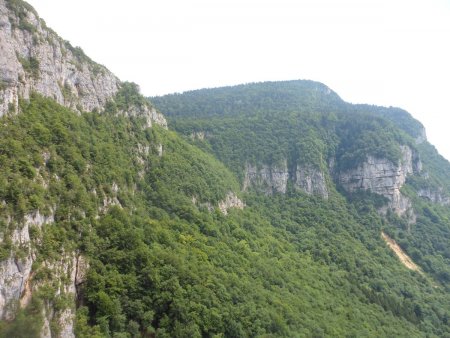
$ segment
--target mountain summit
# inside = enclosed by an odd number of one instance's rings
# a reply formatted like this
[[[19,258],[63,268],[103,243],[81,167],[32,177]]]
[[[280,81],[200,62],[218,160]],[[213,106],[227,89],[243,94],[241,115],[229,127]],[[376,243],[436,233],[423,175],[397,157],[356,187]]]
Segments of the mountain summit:
[[[194,91],[146,99],[135,84],[122,81],[50,30],[32,7],[21,0],[0,0],[0,337],[410,337],[450,337],[450,164],[427,142],[423,126],[402,109],[348,104],[324,84],[311,81],[268,82]]]

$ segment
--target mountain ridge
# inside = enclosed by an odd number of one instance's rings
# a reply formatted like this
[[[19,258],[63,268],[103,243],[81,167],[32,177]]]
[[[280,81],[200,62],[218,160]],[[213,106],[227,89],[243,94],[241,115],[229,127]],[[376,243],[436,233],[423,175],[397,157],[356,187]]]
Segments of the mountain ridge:
[[[123,82],[47,29],[31,6],[20,0],[0,0],[0,48],[9,52],[0,54],[1,131],[0,135],[0,336],[29,337],[376,337],[450,337],[450,249],[450,213],[447,202],[450,191],[450,166],[423,137],[423,126],[401,109],[348,104],[326,86],[312,81],[265,82],[154,98],[150,104],[140,93],[137,84]],[[409,271],[387,245],[381,234],[388,235],[423,272]]]

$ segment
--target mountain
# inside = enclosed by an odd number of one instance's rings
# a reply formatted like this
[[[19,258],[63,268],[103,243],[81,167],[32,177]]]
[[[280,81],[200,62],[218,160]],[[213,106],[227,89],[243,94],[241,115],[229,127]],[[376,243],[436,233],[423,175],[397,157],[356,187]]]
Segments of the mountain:
[[[51,31],[31,6],[20,0],[0,0],[0,271],[0,337],[429,337],[450,337],[450,249],[450,166],[426,140],[423,126],[402,109],[348,104],[325,85],[311,81],[271,82],[203,90],[152,98],[151,103],[141,95],[136,84],[123,82]]]
[[[450,163],[440,156],[432,145],[427,142],[423,125],[402,109],[348,104],[325,85],[310,81],[287,81],[258,83],[229,87],[199,90],[150,98],[154,105],[166,114],[170,127],[182,134],[186,140],[218,158],[237,176],[243,191],[247,193],[246,202],[253,198],[271,200],[266,205],[267,210],[259,210],[271,218],[274,226],[283,225],[302,239],[305,234],[297,229],[292,231],[288,219],[296,225],[304,223],[304,215],[289,204],[300,196],[311,198],[321,206],[338,201],[357,214],[357,223],[365,226],[358,229],[342,225],[365,246],[370,255],[391,248],[405,262],[405,257],[415,263],[414,268],[420,276],[428,278],[434,291],[442,290],[448,298],[450,257],[448,248],[450,243]],[[317,255],[328,264],[336,265],[352,274],[364,264],[340,261],[346,255],[330,237],[324,238],[316,228],[315,245],[334,248],[330,258],[328,250]],[[380,296],[386,292],[395,292],[406,302],[402,287],[394,291],[399,275],[389,282],[389,277],[364,276],[358,271],[358,289],[367,283],[370,290]],[[330,223],[328,231],[334,231],[338,221],[324,220],[318,207],[313,207],[316,219],[311,223]],[[382,270],[388,269],[386,262],[378,261]],[[377,238],[377,243],[367,243],[367,237]],[[314,252],[312,247],[308,247],[307,252]],[[444,332],[434,333],[444,337]],[[281,199],[281,205],[274,206]]]

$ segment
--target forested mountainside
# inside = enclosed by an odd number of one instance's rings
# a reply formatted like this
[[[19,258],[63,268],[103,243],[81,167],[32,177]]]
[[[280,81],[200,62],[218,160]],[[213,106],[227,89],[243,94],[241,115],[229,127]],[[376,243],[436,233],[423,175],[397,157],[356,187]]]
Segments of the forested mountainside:
[[[285,81],[260,83],[194,91],[151,98],[156,107],[165,113],[170,127],[184,135],[186,140],[218,158],[236,175],[246,196],[264,196],[270,200],[295,198],[300,195],[327,203],[335,199],[344,200],[346,206],[357,213],[365,227],[352,233],[363,243],[362,237],[370,228],[376,238],[387,233],[418,266],[419,276],[431,278],[434,293],[439,290],[447,294],[449,289],[450,257],[449,247],[450,241],[450,164],[427,142],[423,126],[402,109],[348,104],[326,86],[312,81]],[[282,208],[274,226],[293,213]],[[378,246],[366,245],[369,252],[388,249],[380,240]],[[373,285],[371,290],[383,293],[387,288]],[[331,242],[317,236],[316,240],[328,247]]]
[[[31,6],[20,0],[0,0],[0,269],[0,337],[450,337],[449,165],[426,140],[422,125],[401,109],[346,104],[326,86],[310,81],[274,82],[190,92],[145,100],[136,84],[123,82],[51,31]],[[165,119],[160,111],[169,116],[169,129]]]

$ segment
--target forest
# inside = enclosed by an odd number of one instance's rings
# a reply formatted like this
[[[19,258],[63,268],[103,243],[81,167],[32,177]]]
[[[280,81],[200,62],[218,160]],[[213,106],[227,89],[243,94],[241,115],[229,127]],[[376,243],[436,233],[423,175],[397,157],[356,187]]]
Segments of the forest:
[[[213,95],[205,102],[188,97],[193,110],[185,109],[182,94],[166,98],[169,105],[182,107],[179,114],[164,106],[163,98],[151,100],[160,110],[168,112],[169,130],[160,127],[144,128],[144,118],[119,116],[116,111],[128,106],[146,104],[135,85],[126,83],[102,114],[85,112],[79,115],[35,93],[29,101],[21,101],[21,114],[3,118],[0,139],[0,199],[6,201],[1,206],[1,232],[13,232],[7,216],[19,221],[35,209],[54,216],[55,221],[30,230],[38,260],[33,263],[34,281],[41,284],[29,306],[19,311],[14,321],[0,323],[0,336],[37,337],[43,320],[42,309],[51,306],[56,312],[76,305],[76,337],[268,337],[450,337],[449,208],[417,197],[416,190],[424,184],[449,187],[449,166],[428,143],[416,145],[414,139],[421,125],[410,117],[408,129],[397,127],[395,117],[387,118],[375,107],[346,109],[342,101],[334,111],[334,94],[330,102],[321,98],[315,83],[302,84],[306,88],[289,91],[291,95],[300,94],[295,105],[282,108],[270,103],[266,112],[262,103],[253,112],[244,92],[240,90],[243,112],[221,110]],[[256,165],[273,164],[287,158],[289,163],[307,163],[324,170],[335,157],[337,171],[354,167],[370,153],[397,161],[400,144],[407,144],[419,151],[430,178],[412,176],[403,190],[413,201],[418,221],[413,225],[395,214],[380,215],[378,208],[386,202],[377,195],[366,192],[348,194],[333,183],[332,174],[326,174],[330,192],[327,199],[288,187],[287,193],[264,194],[255,189],[241,190],[246,160]],[[81,285],[75,305],[65,292],[56,292],[59,284],[47,265],[69,251],[79,252],[89,260],[86,282]],[[390,234],[423,270],[424,274],[407,270],[379,236],[382,230]],[[244,210],[230,209],[225,216],[216,205],[231,190],[245,202]],[[15,247],[3,240],[0,256],[5,258],[12,252],[19,258],[27,255],[28,248]],[[192,137],[192,132],[207,131],[204,139]],[[253,88],[249,101],[257,100],[258,88]],[[359,135],[356,142],[348,142],[349,135]],[[205,109],[215,105],[215,111],[209,115]],[[260,91],[263,98],[270,88]],[[234,94],[222,98],[226,103]]]

